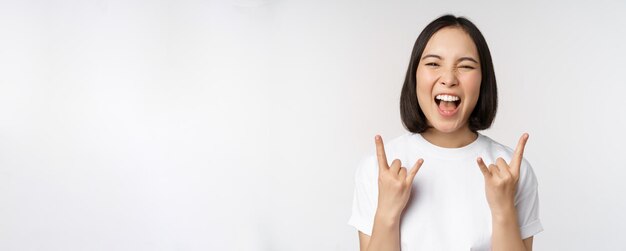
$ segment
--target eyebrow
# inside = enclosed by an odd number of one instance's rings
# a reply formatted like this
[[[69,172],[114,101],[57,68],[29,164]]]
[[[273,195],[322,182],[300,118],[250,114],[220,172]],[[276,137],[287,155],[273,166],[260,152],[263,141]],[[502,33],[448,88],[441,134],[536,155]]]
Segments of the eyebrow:
[[[457,62],[462,62],[460,61],[468,60],[473,62],[477,64],[478,64],[478,61],[471,57],[462,57],[458,59]],[[427,54],[420,59],[422,60],[431,57],[436,58],[440,60],[442,59],[442,57],[438,55],[432,54]]]
[[[462,57],[456,61],[460,62],[466,60],[468,60],[473,62],[477,64],[478,64],[478,61],[471,57]]]
[[[422,60],[430,57],[433,57],[441,60],[442,58],[443,57],[436,55],[432,54],[428,54],[426,55],[421,58]]]

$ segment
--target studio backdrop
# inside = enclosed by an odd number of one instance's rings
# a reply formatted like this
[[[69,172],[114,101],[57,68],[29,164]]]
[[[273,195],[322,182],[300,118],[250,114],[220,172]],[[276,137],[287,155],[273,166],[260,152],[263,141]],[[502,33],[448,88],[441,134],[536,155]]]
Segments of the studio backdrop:
[[[481,29],[491,49],[499,88],[499,108],[494,125],[481,133],[513,148],[522,132],[531,134],[524,155],[534,168],[539,183],[540,215],[545,230],[534,238],[534,250],[625,250],[626,216],[624,143],[626,139],[626,31],[626,1],[314,1],[270,0],[196,1],[98,0],[15,1],[0,0],[0,250],[236,250],[281,251],[358,250],[357,230],[348,225],[354,186],[354,173],[360,160],[374,150],[374,134],[390,139],[406,133],[400,121],[399,96],[414,41],[426,24],[445,13],[467,17]]]

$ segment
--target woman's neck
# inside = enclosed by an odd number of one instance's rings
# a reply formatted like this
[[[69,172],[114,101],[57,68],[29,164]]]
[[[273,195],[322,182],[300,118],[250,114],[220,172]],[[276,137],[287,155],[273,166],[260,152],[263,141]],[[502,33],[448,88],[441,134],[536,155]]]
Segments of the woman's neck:
[[[439,131],[434,128],[430,128],[421,134],[426,140],[432,144],[436,145],[440,147],[449,148],[458,148],[466,146],[475,141],[478,136],[478,134],[472,131],[467,127],[456,131],[448,133]]]

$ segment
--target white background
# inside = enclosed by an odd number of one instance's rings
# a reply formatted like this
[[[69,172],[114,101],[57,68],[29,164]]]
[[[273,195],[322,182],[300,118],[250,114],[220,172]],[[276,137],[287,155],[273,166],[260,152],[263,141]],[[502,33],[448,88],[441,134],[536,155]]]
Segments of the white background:
[[[373,149],[373,135],[380,133],[387,140],[405,133],[399,117],[399,94],[413,44],[423,26],[444,13],[466,16],[480,28],[490,45],[499,85],[499,111],[493,128],[482,133],[512,147],[523,132],[531,133],[525,156],[532,164],[540,182],[541,216],[545,230],[535,237],[535,250],[625,250],[626,216],[624,146],[626,73],[626,1],[538,1],[532,4],[519,1],[330,1],[137,1],[4,1],[0,2],[0,250],[358,250],[357,230],[347,225],[352,200],[353,176],[358,160]]]

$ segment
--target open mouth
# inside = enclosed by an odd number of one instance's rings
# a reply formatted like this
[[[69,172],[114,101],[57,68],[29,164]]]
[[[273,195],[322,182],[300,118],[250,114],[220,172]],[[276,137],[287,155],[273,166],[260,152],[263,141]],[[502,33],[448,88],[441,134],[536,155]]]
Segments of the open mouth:
[[[446,114],[452,114],[457,108],[460,105],[461,101],[460,97],[454,95],[444,94],[439,94],[441,95],[436,95],[435,100],[436,103],[439,109]]]

